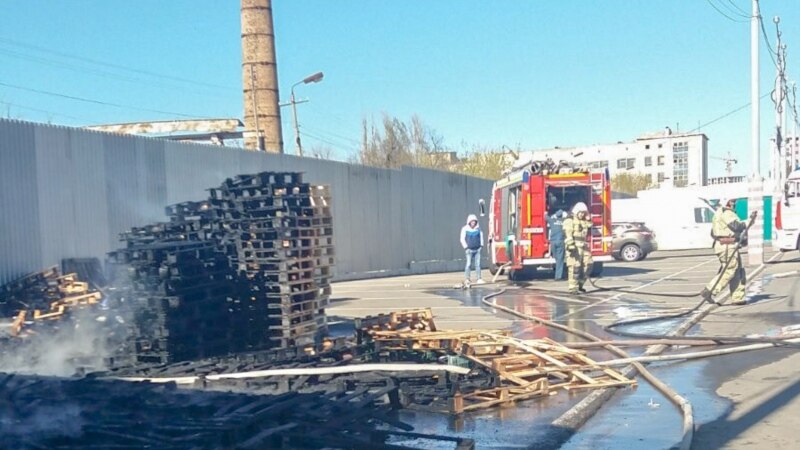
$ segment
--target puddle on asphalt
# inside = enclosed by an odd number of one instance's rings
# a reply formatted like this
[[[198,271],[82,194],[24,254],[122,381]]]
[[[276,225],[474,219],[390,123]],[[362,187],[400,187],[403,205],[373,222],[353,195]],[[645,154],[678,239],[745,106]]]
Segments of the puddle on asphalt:
[[[549,424],[583,396],[560,392],[560,394],[543,399],[526,401],[504,408],[494,408],[481,412],[468,413],[458,418],[444,414],[405,410],[400,412],[399,419],[415,426],[414,432],[474,439],[476,449],[509,449],[530,448],[533,443],[540,442],[547,439],[546,435]],[[453,449],[452,444],[444,443],[440,446],[429,446],[430,441],[425,441],[425,448],[440,448]]]
[[[678,444],[682,434],[682,419],[679,410],[649,384],[640,378],[639,387],[635,390],[617,394],[566,443],[560,448],[568,450],[611,449],[617,450],[668,449]],[[709,361],[697,361],[660,366],[652,365],[648,368],[657,377],[678,392],[692,404],[696,428],[721,416],[730,408],[730,402],[717,396],[711,383],[704,381],[703,371]]]

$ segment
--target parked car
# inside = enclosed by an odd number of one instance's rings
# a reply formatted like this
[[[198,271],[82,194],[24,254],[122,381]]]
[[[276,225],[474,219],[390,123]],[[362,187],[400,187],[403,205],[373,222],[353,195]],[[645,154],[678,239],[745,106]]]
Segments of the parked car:
[[[654,234],[643,222],[616,222],[612,224],[613,244],[612,256],[618,260],[630,262],[642,260],[646,258],[648,254],[658,249]]]

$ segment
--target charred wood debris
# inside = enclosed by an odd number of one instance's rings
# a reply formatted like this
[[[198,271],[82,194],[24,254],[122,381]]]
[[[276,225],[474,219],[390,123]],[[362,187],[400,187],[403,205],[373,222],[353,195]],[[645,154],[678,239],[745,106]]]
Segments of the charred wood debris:
[[[110,310],[126,319],[118,322],[125,336],[105,369],[70,379],[0,374],[0,436],[14,448],[412,448],[447,445],[451,448],[473,448],[472,440],[413,433],[413,427],[396,419],[399,408],[459,414],[582,389],[636,386],[615,370],[598,365],[584,353],[550,340],[517,340],[506,331],[450,331],[437,329],[430,309],[393,312],[356,320],[352,337],[327,337],[325,306],[329,303],[334,252],[330,194],[326,187],[303,183],[301,173],[262,173],[229,178],[204,201],[167,206],[169,221],[133,229],[121,235],[126,247],[110,254],[106,270],[86,260],[64,262],[65,276],[54,268],[25,277],[0,288],[0,351],[14,351],[16,343],[47,333],[49,326],[70,320],[71,313],[85,308]],[[392,362],[442,363],[442,370],[318,374],[309,369]],[[258,370],[297,369],[296,375],[258,374]],[[179,389],[175,379],[193,377],[188,389]],[[468,368],[465,374],[445,370],[444,365]],[[214,378],[221,374],[243,374],[242,378]]]

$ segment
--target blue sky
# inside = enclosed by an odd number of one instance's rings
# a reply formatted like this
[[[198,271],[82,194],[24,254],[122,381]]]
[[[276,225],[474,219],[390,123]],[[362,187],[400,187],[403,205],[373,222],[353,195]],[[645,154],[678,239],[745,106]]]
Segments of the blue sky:
[[[297,96],[311,100],[297,107],[306,146],[329,146],[341,160],[356,152],[362,118],[379,118],[383,112],[406,119],[415,114],[444,137],[445,144],[456,151],[473,145],[530,149],[628,141],[643,133],[668,126],[686,132],[750,102],[750,28],[735,8],[750,11],[748,0],[580,0],[483,1],[273,0],[280,82],[284,99],[291,84],[314,72],[325,71],[322,83],[297,87]],[[187,117],[242,117],[239,1],[210,0],[93,0],[0,0],[0,68],[0,106],[3,116],[68,125],[126,122]],[[700,130],[709,135],[711,156],[723,156],[729,151],[741,161],[735,172],[749,173],[750,113],[748,107]],[[794,0],[761,0],[766,30],[774,48],[775,30],[771,17],[780,14],[790,77],[800,78],[800,8]],[[761,101],[763,171],[774,122],[774,108],[769,97]],[[770,92],[776,72],[762,42],[761,93]],[[284,111],[286,152],[294,151],[288,111]],[[723,162],[711,159],[711,175],[723,174]],[[95,100],[100,103],[82,102],[52,94]]]

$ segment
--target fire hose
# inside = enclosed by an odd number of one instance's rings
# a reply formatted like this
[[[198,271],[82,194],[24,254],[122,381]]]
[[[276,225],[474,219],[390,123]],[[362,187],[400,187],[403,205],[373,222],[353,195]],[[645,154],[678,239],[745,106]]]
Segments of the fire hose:
[[[691,446],[694,428],[693,411],[690,402],[649,372],[641,363],[634,361],[621,373],[628,377],[633,377],[638,372],[682,412],[682,436],[679,448],[683,450],[688,450]],[[595,391],[584,399],[575,407],[551,423],[558,429],[563,430],[575,430],[585,423],[602,405],[616,391],[609,388]],[[531,315],[525,314],[489,301],[489,299],[503,294],[508,289],[504,288],[499,291],[482,297],[482,302],[489,307],[553,328],[561,330],[591,341],[601,341],[596,336],[570,327]],[[628,353],[616,346],[607,344],[603,347],[622,358],[631,358]],[[654,346],[652,354],[661,353],[666,347],[664,346]]]

